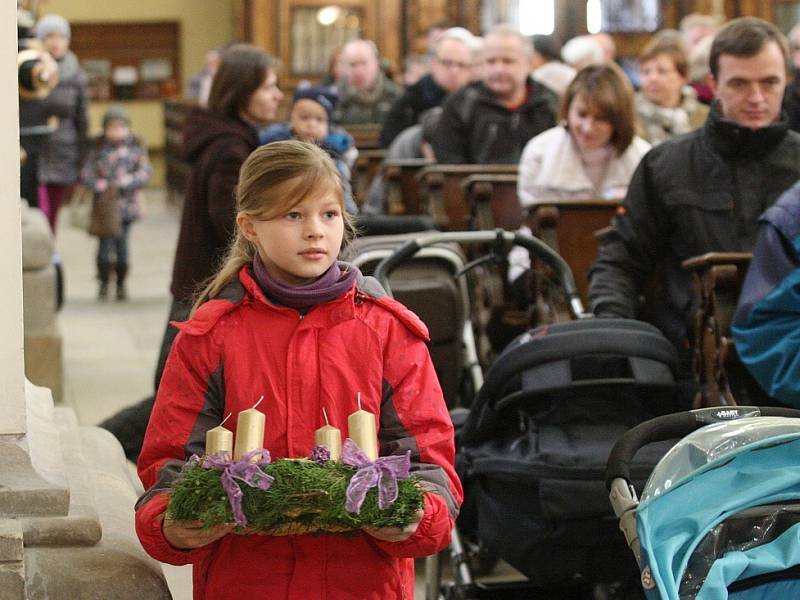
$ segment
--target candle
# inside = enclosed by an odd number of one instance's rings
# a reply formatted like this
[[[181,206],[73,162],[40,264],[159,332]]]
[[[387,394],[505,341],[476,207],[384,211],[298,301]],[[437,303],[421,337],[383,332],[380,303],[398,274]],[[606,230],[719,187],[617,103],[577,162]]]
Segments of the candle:
[[[358,392],[358,410],[348,416],[348,433],[350,438],[357,444],[370,460],[375,461],[378,457],[377,433],[376,426],[375,415],[361,408],[361,403],[360,392]]]
[[[265,426],[265,415],[256,409],[263,399],[262,395],[252,408],[239,412],[237,421],[236,436],[234,451],[234,460],[239,460],[244,455],[254,450],[261,450],[263,447],[263,442]]]
[[[339,460],[341,453],[341,434],[339,429],[329,424],[327,414],[323,407],[323,413],[326,424],[315,431],[315,443],[326,448],[330,454],[330,459],[334,461]]]
[[[223,426],[232,413],[229,413],[218,426],[208,430],[206,433],[205,455],[212,455],[222,451],[226,452],[230,455],[233,448],[233,432]]]

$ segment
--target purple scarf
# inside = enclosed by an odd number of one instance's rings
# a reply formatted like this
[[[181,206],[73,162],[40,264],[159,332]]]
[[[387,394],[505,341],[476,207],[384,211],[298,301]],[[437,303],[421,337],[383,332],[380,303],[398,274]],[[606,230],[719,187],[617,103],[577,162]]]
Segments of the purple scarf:
[[[265,295],[270,299],[280,304],[303,312],[319,304],[333,300],[342,296],[350,290],[359,270],[351,265],[347,271],[342,272],[336,262],[315,281],[309,284],[300,286],[291,286],[274,278],[269,274],[260,257],[256,255],[253,264],[253,272],[256,280]]]

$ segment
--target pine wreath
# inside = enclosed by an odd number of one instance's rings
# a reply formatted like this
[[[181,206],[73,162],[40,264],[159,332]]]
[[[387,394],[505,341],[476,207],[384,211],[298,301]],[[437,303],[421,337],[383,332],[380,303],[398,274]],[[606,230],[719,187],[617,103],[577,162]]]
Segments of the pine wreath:
[[[355,531],[365,527],[407,526],[423,506],[422,491],[417,477],[396,478],[397,497],[381,509],[378,487],[369,487],[357,511],[348,510],[348,490],[354,477],[364,470],[341,462],[327,460],[327,456],[320,457],[320,446],[311,452],[315,460],[299,459],[281,459],[274,462],[265,461],[258,471],[258,477],[265,475],[272,479],[266,490],[237,478],[228,479],[227,489],[223,482],[223,466],[253,468],[245,456],[240,463],[217,461],[218,468],[210,468],[206,459],[195,459],[187,463],[171,494],[167,511],[168,518],[179,520],[198,520],[208,527],[219,524],[238,522],[237,533],[264,533],[272,535],[287,535],[305,533],[327,533]],[[237,516],[231,494],[237,495],[230,482],[238,488],[241,510]],[[382,458],[370,465],[380,465]]]

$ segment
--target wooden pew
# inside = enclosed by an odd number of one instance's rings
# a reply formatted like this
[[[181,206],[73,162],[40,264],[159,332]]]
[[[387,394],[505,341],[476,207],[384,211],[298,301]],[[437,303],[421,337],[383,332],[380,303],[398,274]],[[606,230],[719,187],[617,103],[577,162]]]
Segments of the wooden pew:
[[[359,205],[365,201],[370,186],[375,176],[378,174],[385,155],[385,150],[381,149],[359,149],[359,154],[352,169],[351,178],[351,182],[354,198]]]
[[[380,148],[379,140],[381,124],[366,124],[362,125],[348,125],[343,128],[353,137],[355,147],[359,150],[359,154],[351,171],[351,185],[356,203],[360,205],[364,201],[372,179],[377,173],[386,152]]]
[[[424,168],[435,163],[428,159],[421,158],[417,159],[400,159],[384,160],[381,169],[384,181],[386,197],[385,202],[388,214],[397,215],[415,215],[427,213],[427,208],[420,194],[417,178],[418,173]]]
[[[588,280],[587,271],[596,258],[599,247],[598,238],[594,235],[597,231],[608,227],[622,200],[593,199],[577,201],[557,201],[542,203],[530,209],[526,221],[532,232],[558,252],[571,268],[584,304],[588,303]]]
[[[466,202],[471,214],[471,222],[469,228],[479,230],[492,229],[497,227],[513,231],[519,229],[523,222],[523,213],[517,195],[517,184],[518,176],[514,174],[501,174],[481,173],[468,176],[461,182]]]
[[[429,213],[433,218],[437,226],[447,230],[465,230],[470,228],[471,222],[470,211],[465,199],[464,189],[461,184],[462,180],[472,175],[481,174],[516,174],[519,166],[515,164],[478,164],[444,165],[438,164],[423,168],[418,175],[422,197],[426,198]]]
[[[363,125],[347,125],[343,127],[353,138],[355,146],[360,150],[375,149],[380,149],[379,139],[381,127],[381,124],[367,124]]]
[[[692,275],[698,307],[694,321],[693,368],[696,378],[703,386],[703,393],[695,399],[695,407],[737,404],[730,386],[730,376],[748,378],[744,367],[736,355],[731,333],[731,325],[741,289],[752,255],[748,253],[709,253],[685,260],[682,264]]]

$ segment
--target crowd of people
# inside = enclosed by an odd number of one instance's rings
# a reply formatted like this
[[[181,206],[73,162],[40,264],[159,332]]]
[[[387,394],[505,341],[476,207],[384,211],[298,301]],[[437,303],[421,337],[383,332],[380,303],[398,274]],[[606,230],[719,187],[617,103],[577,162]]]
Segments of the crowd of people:
[[[796,351],[775,348],[778,335],[794,349],[798,308],[800,181],[800,88],[790,78],[800,66],[800,28],[785,37],[773,24],[747,16],[724,24],[704,15],[689,15],[678,30],[657,32],[639,54],[636,73],[617,64],[613,38],[606,34],[579,36],[559,49],[553,37],[528,37],[508,25],[495,26],[480,38],[459,27],[432,27],[428,56],[408,61],[403,87],[388,74],[374,41],[354,38],[335,51],[327,80],[295,90],[286,123],[275,122],[283,95],[278,86],[278,63],[262,50],[243,43],[209,51],[207,67],[191,85],[198,104],[189,115],[184,135],[189,174],[171,283],[172,301],[151,397],[107,421],[134,458],[144,442],[139,468],[148,491],[137,506],[137,526],[142,543],[155,558],[177,564],[196,563],[198,590],[216,598],[239,596],[244,589],[261,594],[328,586],[329,597],[408,597],[414,558],[443,548],[463,492],[453,470],[453,431],[424,343],[427,333],[416,317],[389,299],[354,268],[337,262],[338,251],[358,213],[386,213],[385,187],[376,178],[367,198],[356,198],[349,181],[357,151],[347,127],[380,126],[379,142],[389,158],[425,158],[443,164],[518,164],[518,199],[525,214],[547,202],[622,201],[588,276],[591,311],[598,317],[636,318],[641,312],[645,283],[657,275],[659,291],[647,300],[655,323],[680,352],[689,377],[694,294],[683,260],[709,252],[756,251],[734,327],[740,355],[773,400],[798,403]],[[308,454],[324,397],[331,415],[343,419],[347,412],[337,399],[363,389],[365,406],[379,418],[382,451],[410,454],[424,481],[425,505],[407,529],[387,528],[348,538],[260,539],[163,519],[168,487],[186,456],[199,453],[204,432],[269,390],[270,447],[280,456]],[[51,101],[62,118],[54,143],[39,155],[38,202],[53,225],[67,187],[80,180],[98,196],[115,187],[123,215],[121,235],[100,240],[97,260],[101,299],[107,297],[111,271],[116,270],[118,299],[126,298],[127,229],[137,217],[137,192],[148,180],[150,168],[122,110],[110,110],[81,174],[79,158],[85,134],[85,82],[68,50],[69,26],[50,15],[36,29],[62,69],[62,79]],[[510,257],[509,281],[525,281],[531,267],[527,254],[516,250]],[[268,591],[262,578],[247,579],[236,566],[241,561],[274,574]],[[361,577],[360,563],[373,565],[370,577]],[[144,435],[151,409],[160,416]]]

